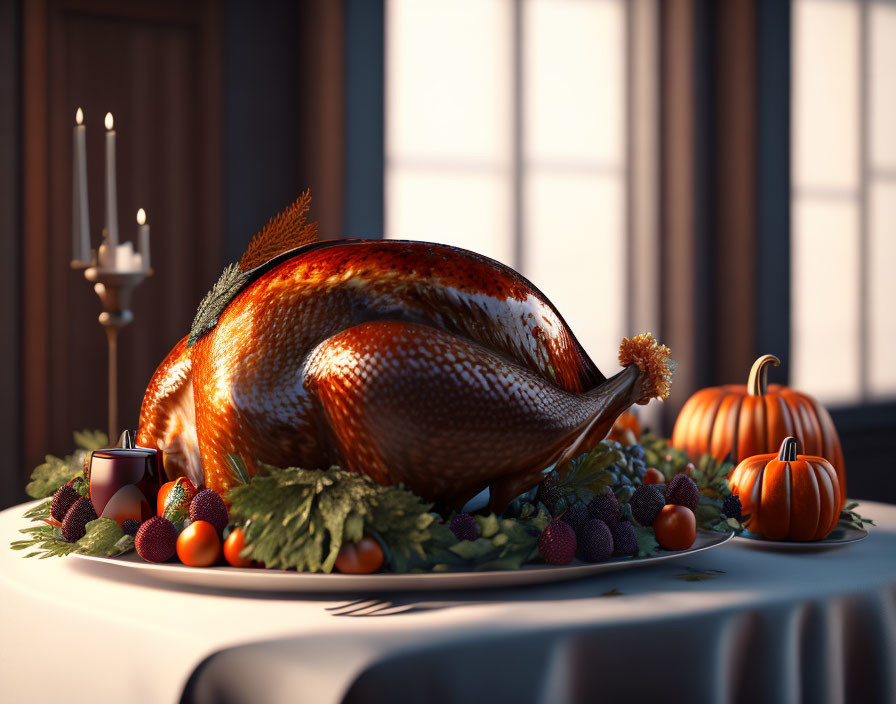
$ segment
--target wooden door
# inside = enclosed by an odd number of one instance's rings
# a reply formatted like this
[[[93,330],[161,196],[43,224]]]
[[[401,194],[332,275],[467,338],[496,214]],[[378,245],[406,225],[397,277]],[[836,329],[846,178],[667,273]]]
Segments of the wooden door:
[[[117,132],[119,229],[121,240],[135,238],[137,208],[146,208],[152,231],[152,264],[157,274],[138,287],[133,302],[134,322],[122,330],[119,345],[119,427],[135,427],[144,389],[158,362],[189,328],[197,304],[222,269],[222,63],[220,55],[221,13],[218,0],[183,2],[160,0],[33,0],[23,5],[23,322],[23,458],[26,469],[34,466],[46,452],[61,454],[71,450],[73,428],[106,428],[106,339],[99,322],[100,302],[80,272],[70,270],[72,130],[76,108],[81,107],[86,115],[92,247],[99,244],[104,212],[103,115],[112,111]]]

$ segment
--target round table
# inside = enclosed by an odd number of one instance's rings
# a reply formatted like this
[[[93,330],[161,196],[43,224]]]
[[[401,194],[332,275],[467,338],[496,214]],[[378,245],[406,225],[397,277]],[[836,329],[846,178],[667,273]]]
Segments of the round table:
[[[0,548],[0,684],[3,701],[252,702],[477,702],[681,701],[696,702],[896,702],[896,506],[864,502],[859,510],[877,523],[865,541],[831,551],[768,552],[737,539],[711,551],[660,564],[554,585],[472,592],[345,596],[226,593],[172,588],[73,558],[24,559],[22,553]],[[17,538],[25,505],[0,512],[0,541],[5,545]]]

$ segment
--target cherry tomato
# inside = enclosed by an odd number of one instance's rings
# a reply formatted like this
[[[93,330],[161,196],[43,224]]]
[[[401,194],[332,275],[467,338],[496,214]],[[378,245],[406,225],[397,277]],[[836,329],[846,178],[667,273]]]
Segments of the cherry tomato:
[[[223,553],[226,560],[231,566],[238,567],[249,567],[253,564],[251,559],[241,557],[240,554],[245,546],[245,537],[242,528],[235,528],[229,535],[225,541],[223,547]]]
[[[648,485],[662,484],[666,482],[665,477],[658,469],[650,467],[646,469],[645,475],[641,484]]]
[[[335,566],[338,571],[347,574],[369,574],[378,571],[384,562],[384,554],[376,540],[370,537],[365,537],[358,543],[343,543],[335,562]]]
[[[687,507],[667,503],[653,522],[653,527],[656,539],[661,546],[670,550],[684,550],[690,547],[696,539],[696,519],[694,513]]]
[[[212,565],[217,561],[221,553],[221,545],[216,529],[209,523],[201,520],[190,523],[178,536],[176,547],[178,557],[185,565],[201,567]]]

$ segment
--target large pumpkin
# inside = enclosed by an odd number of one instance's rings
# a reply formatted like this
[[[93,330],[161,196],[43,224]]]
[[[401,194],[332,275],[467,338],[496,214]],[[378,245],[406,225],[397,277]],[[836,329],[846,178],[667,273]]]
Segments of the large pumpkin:
[[[798,441],[793,437],[786,437],[782,443],[778,454],[764,454],[751,457],[740,462],[731,475],[729,482],[732,492],[740,497],[744,515],[750,514],[745,525],[750,531],[775,540],[809,541],[824,538],[837,524],[845,496],[841,490],[836,471],[825,458],[808,455],[798,455]]]
[[[735,463],[757,454],[775,452],[786,437],[793,436],[798,440],[805,454],[825,457],[836,470],[844,504],[846,493],[846,483],[843,453],[835,427],[828,412],[811,396],[777,384],[767,385],[767,368],[769,364],[778,365],[780,361],[772,355],[764,355],[754,362],[746,385],[726,385],[703,389],[691,396],[682,409],[674,426],[672,444],[694,458],[708,452],[720,462],[730,455]]]

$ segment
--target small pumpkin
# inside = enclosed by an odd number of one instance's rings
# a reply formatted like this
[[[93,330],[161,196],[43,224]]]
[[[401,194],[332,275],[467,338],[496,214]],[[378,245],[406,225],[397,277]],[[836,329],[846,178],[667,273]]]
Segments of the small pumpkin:
[[[778,454],[762,454],[745,459],[738,464],[729,480],[731,491],[740,497],[743,513],[750,516],[744,524],[750,531],[775,540],[809,541],[823,539],[837,524],[844,498],[834,467],[823,457],[797,454],[799,445],[795,437],[787,437],[781,444]]]
[[[726,385],[702,389],[690,397],[679,414],[673,430],[672,445],[695,458],[707,452],[720,462],[730,455],[735,463],[757,454],[775,452],[785,437],[794,436],[807,454],[827,458],[836,470],[844,503],[846,494],[846,480],[843,454],[835,426],[826,409],[810,396],[779,384],[767,385],[767,369],[770,364],[778,367],[779,361],[774,355],[764,355],[754,362],[746,385]]]
[[[642,431],[638,419],[637,413],[630,409],[622,413],[615,421],[606,439],[621,442],[627,430],[631,431],[636,441],[640,438]]]

